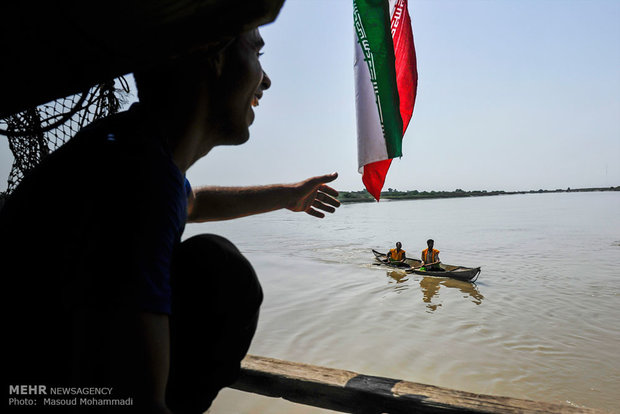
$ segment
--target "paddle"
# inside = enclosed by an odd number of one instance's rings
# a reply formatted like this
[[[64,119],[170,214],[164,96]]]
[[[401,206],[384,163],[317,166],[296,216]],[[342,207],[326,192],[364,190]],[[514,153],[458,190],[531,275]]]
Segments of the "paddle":
[[[438,261],[436,262],[430,263],[418,266],[419,267],[414,267],[412,265],[410,271],[417,270],[423,267],[430,266],[437,264],[438,264],[442,263]]]
[[[417,267],[412,266],[406,271],[412,271],[417,270],[425,266],[423,265],[421,265]]]
[[[385,258],[381,258],[379,256],[375,256],[377,257],[375,258],[383,264],[385,264],[389,265],[390,263],[389,259]],[[379,263],[375,263],[378,265],[379,265]],[[383,256],[385,257],[385,255],[381,255]]]

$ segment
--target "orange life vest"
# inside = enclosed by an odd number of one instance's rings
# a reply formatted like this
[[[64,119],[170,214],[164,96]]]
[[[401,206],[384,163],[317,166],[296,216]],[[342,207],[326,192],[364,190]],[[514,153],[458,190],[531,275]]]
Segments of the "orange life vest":
[[[405,251],[401,249],[401,250],[397,252],[398,251],[394,248],[395,249],[390,249],[390,251],[387,257],[397,261],[398,261],[402,260],[405,253]]]
[[[428,248],[424,250],[422,252],[423,261],[426,263],[431,263],[435,262],[437,257],[439,253],[439,250],[433,248],[430,259],[429,261],[428,254]]]

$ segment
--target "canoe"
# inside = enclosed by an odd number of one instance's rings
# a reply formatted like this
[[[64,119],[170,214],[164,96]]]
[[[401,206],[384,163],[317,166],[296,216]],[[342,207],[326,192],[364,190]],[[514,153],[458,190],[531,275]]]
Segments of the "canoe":
[[[453,278],[461,280],[474,282],[477,278],[481,271],[480,267],[473,268],[460,266],[457,266],[440,263],[440,267],[445,270],[438,271],[414,269],[422,264],[421,260],[409,258],[405,259],[404,263],[389,263],[387,260],[387,255],[373,249],[372,251],[377,261],[389,267],[402,268],[407,272],[425,276],[446,277]]]

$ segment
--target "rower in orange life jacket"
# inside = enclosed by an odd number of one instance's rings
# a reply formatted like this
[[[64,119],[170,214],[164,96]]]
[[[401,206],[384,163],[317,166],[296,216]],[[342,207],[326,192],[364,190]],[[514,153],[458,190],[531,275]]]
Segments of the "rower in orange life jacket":
[[[422,251],[421,258],[423,266],[426,270],[440,271],[444,270],[439,265],[440,261],[439,256],[439,251],[433,248],[434,244],[434,240],[430,239],[426,241],[428,248]],[[431,264],[430,266],[426,264]]]
[[[401,249],[402,245],[400,241],[396,243],[396,248],[392,249],[388,252],[387,257],[389,262],[403,262],[406,258],[405,251]]]

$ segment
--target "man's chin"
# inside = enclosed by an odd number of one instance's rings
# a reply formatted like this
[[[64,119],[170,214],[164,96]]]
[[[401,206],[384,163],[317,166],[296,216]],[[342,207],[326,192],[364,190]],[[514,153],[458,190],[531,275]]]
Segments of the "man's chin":
[[[231,134],[224,140],[218,145],[233,146],[240,145],[246,143],[249,139],[249,130],[246,129],[245,131],[236,133],[235,135]]]
[[[248,127],[252,124],[255,119],[255,113],[251,106],[249,109],[248,118]]]
[[[249,139],[249,132],[248,134],[244,136],[239,138],[235,143],[231,144],[232,145],[240,145],[246,143]]]

